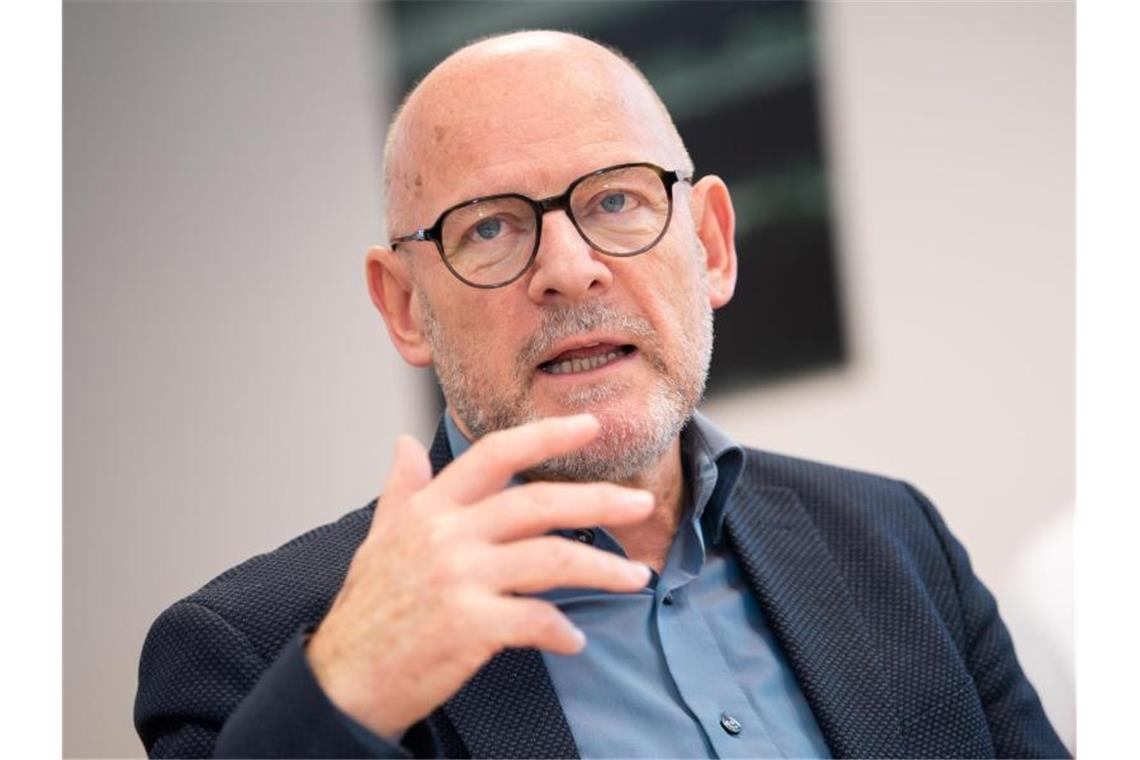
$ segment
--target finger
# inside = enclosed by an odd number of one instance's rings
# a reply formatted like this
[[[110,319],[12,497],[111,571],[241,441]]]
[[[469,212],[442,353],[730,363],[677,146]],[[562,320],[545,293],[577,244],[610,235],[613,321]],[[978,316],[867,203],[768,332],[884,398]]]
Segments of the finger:
[[[397,440],[392,464],[386,484],[380,498],[380,504],[389,509],[406,502],[410,496],[430,483],[432,476],[431,466],[425,449],[416,439],[408,435],[401,435]]]
[[[532,647],[564,655],[573,655],[581,651],[586,643],[585,635],[553,604],[540,599],[504,597],[490,601],[490,610],[493,629],[492,634],[499,646],[517,648]]]
[[[478,573],[483,583],[500,592],[535,593],[559,587],[586,588],[628,593],[643,590],[650,578],[650,571],[646,565],[634,562],[614,554],[561,537],[548,536],[509,543],[491,548],[486,562],[480,563]]]
[[[471,507],[461,518],[466,525],[466,534],[479,536],[490,542],[505,542],[538,535],[557,529],[570,529],[606,525],[622,525],[643,521],[653,512],[655,497],[648,491],[628,488],[607,483],[565,483],[535,482],[506,490]]]
[[[452,500],[462,503],[473,503],[503,489],[514,474],[535,466],[548,459],[577,450],[592,441],[600,430],[600,424],[594,416],[586,414],[566,417],[551,417],[516,427],[490,433],[474,443],[468,451],[445,468],[436,479],[435,487]]]

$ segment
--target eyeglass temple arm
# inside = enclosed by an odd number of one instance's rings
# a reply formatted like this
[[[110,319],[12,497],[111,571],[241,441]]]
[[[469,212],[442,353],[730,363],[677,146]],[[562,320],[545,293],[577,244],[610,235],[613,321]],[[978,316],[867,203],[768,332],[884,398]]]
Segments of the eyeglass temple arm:
[[[394,246],[400,243],[406,242],[432,240],[432,238],[428,230],[424,229],[420,229],[408,235],[395,238],[390,241],[390,245]]]

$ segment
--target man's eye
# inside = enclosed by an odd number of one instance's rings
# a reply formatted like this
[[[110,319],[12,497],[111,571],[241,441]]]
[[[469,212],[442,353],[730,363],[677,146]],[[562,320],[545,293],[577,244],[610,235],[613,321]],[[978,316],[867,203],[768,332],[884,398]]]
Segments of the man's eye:
[[[473,236],[483,240],[491,240],[498,236],[502,229],[502,221],[497,218],[489,218],[481,221],[474,225],[472,232]]]
[[[616,192],[605,195],[601,200],[600,204],[603,210],[607,212],[614,213],[623,209],[626,204],[626,194],[621,192]]]

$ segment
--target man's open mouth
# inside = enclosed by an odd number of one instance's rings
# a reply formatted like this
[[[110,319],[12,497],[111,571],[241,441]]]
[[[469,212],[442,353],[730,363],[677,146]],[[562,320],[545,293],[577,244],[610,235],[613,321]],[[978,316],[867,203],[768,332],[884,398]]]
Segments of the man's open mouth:
[[[538,365],[538,369],[548,374],[564,374],[584,372],[599,368],[616,360],[633,354],[637,349],[632,344],[617,345],[609,343],[597,343],[565,351],[551,359]]]

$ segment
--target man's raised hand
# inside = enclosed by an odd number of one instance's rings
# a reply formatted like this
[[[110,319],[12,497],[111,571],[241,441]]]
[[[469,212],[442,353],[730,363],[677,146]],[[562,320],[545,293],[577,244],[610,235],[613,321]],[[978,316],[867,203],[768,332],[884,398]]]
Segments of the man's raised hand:
[[[308,645],[307,656],[320,685],[338,707],[382,737],[393,739],[449,698],[495,653],[507,647],[534,647],[561,654],[576,654],[585,644],[585,638],[555,606],[543,600],[517,596],[558,587],[586,587],[629,593],[646,586],[649,568],[595,548],[546,534],[549,530],[635,523],[648,517],[654,507],[651,493],[604,483],[532,483],[504,490],[512,475],[589,444],[599,433],[599,423],[591,414],[547,419],[486,435],[432,480],[427,454],[415,439],[401,436],[385,490],[378,503],[369,534],[355,554],[341,590]]]

